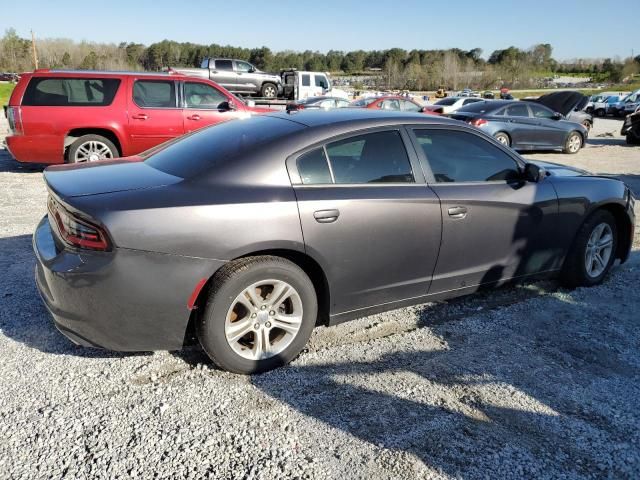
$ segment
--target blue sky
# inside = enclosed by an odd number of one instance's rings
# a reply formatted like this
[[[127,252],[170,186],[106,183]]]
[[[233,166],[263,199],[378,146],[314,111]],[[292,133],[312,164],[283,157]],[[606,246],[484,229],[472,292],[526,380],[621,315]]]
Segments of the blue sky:
[[[67,0],[14,0],[4,2],[0,17],[0,31],[13,27],[26,38],[32,28],[38,37],[61,37],[82,40],[117,43],[124,41],[148,44],[165,39],[206,44],[216,43],[247,47],[267,46],[273,50],[339,50],[403,48],[431,49],[457,47],[462,49],[483,48],[485,58],[494,50],[512,45],[525,49],[537,43],[552,43],[556,59],[629,56],[633,48],[636,55],[640,54],[639,0],[564,0],[494,1],[484,2],[469,0],[440,1],[398,0],[393,1],[305,0],[243,0],[239,1],[195,0],[170,1],[162,0],[109,0],[104,2]],[[233,10],[234,5],[242,5],[242,11]]]

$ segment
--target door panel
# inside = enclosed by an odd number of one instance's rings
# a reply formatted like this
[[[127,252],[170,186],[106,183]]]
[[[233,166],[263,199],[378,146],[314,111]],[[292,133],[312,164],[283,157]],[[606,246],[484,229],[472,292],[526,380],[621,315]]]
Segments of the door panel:
[[[128,134],[131,147],[129,155],[136,154],[155,146],[163,142],[184,134],[182,109],[177,107],[176,101],[177,85],[175,81],[162,81],[136,80],[129,78],[130,86],[128,100]]]
[[[554,188],[550,182],[543,181],[539,183],[521,182],[510,183],[500,182],[446,184],[442,183],[430,185],[441,200],[443,216],[443,239],[430,293],[437,293],[510,278],[533,273],[558,269],[562,252],[554,244],[554,225],[557,220],[558,204]],[[459,207],[466,211],[462,216]]]
[[[438,254],[441,232],[441,216],[439,200],[425,184],[405,185],[367,185],[295,187],[306,248],[320,263],[327,276],[331,294],[331,315],[384,303],[426,295]]]

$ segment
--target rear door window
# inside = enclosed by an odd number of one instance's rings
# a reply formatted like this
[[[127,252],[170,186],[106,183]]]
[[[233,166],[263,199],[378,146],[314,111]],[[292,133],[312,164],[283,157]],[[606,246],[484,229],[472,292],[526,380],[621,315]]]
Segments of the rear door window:
[[[27,106],[107,106],[111,104],[121,83],[120,79],[112,78],[91,78],[33,77],[30,82],[23,97],[22,105]]]
[[[360,135],[328,144],[326,148],[335,182],[339,184],[394,183],[402,183],[415,182],[408,156],[401,136],[398,131],[392,130]]]
[[[229,71],[233,71],[233,64],[232,60],[216,60],[215,62],[215,66],[217,70]]]
[[[332,179],[327,160],[325,155],[324,148],[321,147],[306,153],[300,156],[297,161],[298,170],[303,184],[328,184],[332,183]]]
[[[522,104],[513,104],[515,105],[508,106],[505,110],[505,115],[513,117],[529,117],[529,111],[526,105]]]
[[[138,80],[134,83],[133,94],[133,100],[139,107],[146,108],[176,108],[176,90],[174,81],[152,80]]]

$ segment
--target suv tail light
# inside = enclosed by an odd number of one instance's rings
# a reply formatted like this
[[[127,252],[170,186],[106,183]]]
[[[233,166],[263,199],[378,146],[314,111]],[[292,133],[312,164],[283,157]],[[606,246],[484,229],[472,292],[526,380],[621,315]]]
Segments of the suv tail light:
[[[21,135],[23,132],[21,117],[20,108],[12,106],[7,106],[5,113],[9,124],[9,128],[14,135]]]
[[[471,120],[469,123],[474,126],[477,127],[479,127],[483,125],[488,124],[488,121],[484,119],[480,118],[478,118]]]
[[[50,195],[48,201],[48,209],[50,214],[54,221],[60,237],[64,242],[72,246],[80,248],[103,251],[110,251],[110,243],[106,234],[102,228],[90,222],[85,219],[81,219],[67,210]]]

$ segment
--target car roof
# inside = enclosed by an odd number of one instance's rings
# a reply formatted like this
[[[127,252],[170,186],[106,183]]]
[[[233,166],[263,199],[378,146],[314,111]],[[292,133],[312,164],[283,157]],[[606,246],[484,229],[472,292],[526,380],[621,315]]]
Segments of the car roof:
[[[308,127],[319,127],[341,123],[358,122],[360,127],[372,126],[380,126],[388,124],[413,124],[417,123],[432,124],[455,125],[460,123],[455,120],[439,116],[427,115],[416,113],[352,108],[344,108],[325,111],[319,110],[305,110],[293,112],[279,112],[271,114],[266,114],[266,116],[292,121]]]
[[[70,70],[58,69],[54,70],[50,69],[39,69],[32,72],[32,76],[61,76],[76,75],[92,77],[119,76],[153,77],[165,78],[170,77],[187,77],[184,74],[172,71],[164,72],[148,72],[126,71],[113,71],[91,70]],[[198,80],[203,80],[196,77],[189,77]]]

